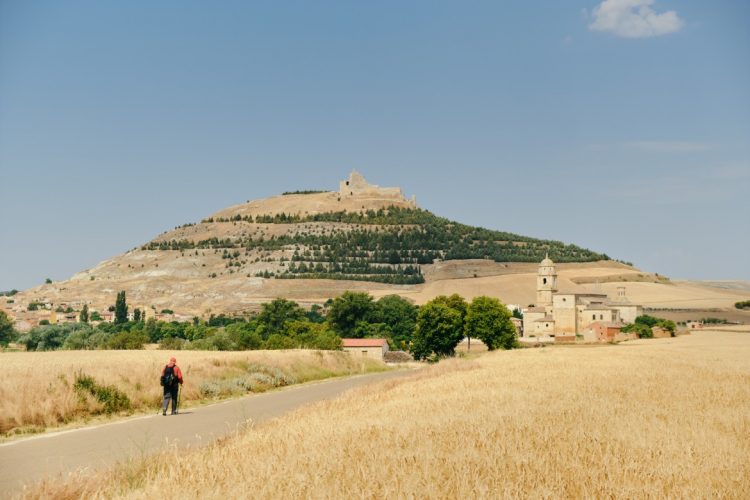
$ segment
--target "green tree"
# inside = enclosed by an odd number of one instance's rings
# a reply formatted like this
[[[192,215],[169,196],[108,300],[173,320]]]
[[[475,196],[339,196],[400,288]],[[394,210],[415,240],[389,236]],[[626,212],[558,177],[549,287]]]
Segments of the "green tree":
[[[366,293],[348,291],[334,299],[330,306],[327,316],[327,320],[332,329],[342,337],[353,336],[358,323],[363,322],[374,322],[377,315],[377,308],[373,300],[373,297]]]
[[[417,317],[416,326],[410,349],[415,359],[425,359],[434,353],[439,356],[453,355],[456,347],[463,337],[463,323],[460,312],[446,305],[445,301],[434,299],[420,307]]]
[[[10,318],[4,311],[0,311],[0,345],[7,346],[9,342],[14,341],[16,337],[16,333],[14,327],[13,322]]]
[[[133,321],[137,323],[140,323],[142,319],[142,313],[140,309],[139,308],[135,308],[133,312],[134,312],[133,317]]]
[[[115,305],[114,311],[115,315],[114,322],[116,324],[122,324],[128,322],[128,309],[126,301],[126,293],[123,289],[123,291],[118,292]]]
[[[45,284],[51,284],[52,282],[53,281],[49,278],[46,278],[45,280]]]
[[[460,314],[462,321],[464,321],[468,310],[468,304],[464,298],[457,294],[453,294],[449,296],[443,296],[443,295],[435,297],[433,301],[437,302],[442,303],[455,310]]]
[[[646,325],[650,327],[656,326],[660,319],[649,315],[641,315],[637,317],[636,316],[635,323],[638,323]]]
[[[656,324],[656,326],[670,332],[670,333],[673,338],[676,334],[676,325],[674,321],[665,319],[660,319]]]
[[[262,345],[262,338],[257,332],[257,323],[236,322],[226,326],[225,331],[233,342],[237,345],[237,348],[241,350],[260,349]]]
[[[90,320],[93,321],[102,321],[102,318],[99,312],[97,311],[93,311],[90,316]]]
[[[515,327],[510,319],[511,313],[498,299],[485,296],[474,297],[468,308],[465,325],[466,336],[480,339],[486,345],[489,351],[497,348],[510,349],[515,347],[517,342]]]
[[[633,332],[637,334],[639,338],[653,338],[653,332],[650,326],[644,323],[637,322],[627,325],[621,329],[622,332],[627,333]]]
[[[84,304],[79,316],[79,321],[82,323],[88,323],[89,321],[89,314],[88,305]]]
[[[149,341],[147,334],[141,330],[134,330],[130,331],[122,331],[111,337],[108,343],[108,347],[112,349],[127,350],[143,349],[144,344]]]
[[[305,318],[305,312],[296,302],[282,298],[278,298],[270,302],[263,304],[261,312],[257,317],[258,323],[262,325],[263,338],[267,339],[269,335],[276,334],[284,334],[285,332],[287,323],[293,321],[301,320]]]
[[[407,347],[411,341],[415,329],[418,307],[407,300],[397,295],[388,295],[381,298],[377,301],[377,306],[379,310],[379,320],[390,328],[392,339],[398,348],[402,349]]]

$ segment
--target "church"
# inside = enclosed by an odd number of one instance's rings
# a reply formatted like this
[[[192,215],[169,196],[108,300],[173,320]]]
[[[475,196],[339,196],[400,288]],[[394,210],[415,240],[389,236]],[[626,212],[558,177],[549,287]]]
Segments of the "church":
[[[536,302],[534,306],[523,309],[523,327],[522,338],[530,338],[558,342],[575,342],[578,337],[588,341],[599,340],[612,340],[615,334],[625,324],[634,322],[636,317],[642,314],[642,307],[631,303],[625,295],[625,287],[618,287],[616,297],[611,299],[605,294],[595,293],[559,292],[557,286],[557,275],[553,261],[547,256],[539,265],[537,276],[536,293]]]

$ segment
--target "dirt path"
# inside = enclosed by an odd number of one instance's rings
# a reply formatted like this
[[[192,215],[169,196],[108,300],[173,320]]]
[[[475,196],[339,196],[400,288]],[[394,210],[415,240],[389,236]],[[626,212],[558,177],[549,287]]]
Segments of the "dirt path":
[[[45,478],[56,477],[63,479],[69,474],[80,469],[89,470],[100,469],[129,458],[142,456],[170,447],[203,446],[231,433],[249,423],[257,423],[275,417],[306,404],[335,397],[347,390],[367,384],[405,375],[410,371],[393,371],[331,380],[293,387],[280,391],[250,396],[205,407],[190,408],[175,416],[164,417],[158,414],[86,428],[41,435],[0,445],[0,498],[7,498],[21,493],[24,484],[30,484]]]

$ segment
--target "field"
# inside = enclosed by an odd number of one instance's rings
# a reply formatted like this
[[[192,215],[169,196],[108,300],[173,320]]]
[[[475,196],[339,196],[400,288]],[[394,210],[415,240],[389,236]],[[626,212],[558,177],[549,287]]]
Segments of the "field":
[[[375,498],[620,497],[743,498],[750,489],[750,332],[700,332],[693,335],[590,348],[546,348],[490,353],[477,358],[446,361],[407,378],[356,391],[337,400],[320,403],[259,426],[204,450],[185,454],[177,461],[156,457],[135,460],[108,473],[60,484],[50,482],[28,492],[28,497],[49,498],[152,498],[168,491],[170,497],[205,498]]]
[[[126,413],[156,410],[162,398],[159,376],[170,355],[167,351],[58,351],[54,352],[32,352],[0,353],[0,435],[6,435],[40,432],[48,428],[110,413]],[[198,402],[262,391],[280,386],[337,376],[386,369],[382,363],[352,358],[347,352],[293,350],[289,351],[255,351],[231,352],[179,351],[176,356],[186,381],[181,394],[181,402],[189,406]],[[130,400],[127,410],[107,406],[108,398],[102,400],[73,386],[80,375],[91,376],[98,386],[113,386]]]

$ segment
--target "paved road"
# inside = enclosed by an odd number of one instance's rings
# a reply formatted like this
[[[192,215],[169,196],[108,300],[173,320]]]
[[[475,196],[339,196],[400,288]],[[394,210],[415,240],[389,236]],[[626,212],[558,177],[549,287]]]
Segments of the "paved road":
[[[249,422],[255,423],[277,416],[306,404],[335,397],[349,389],[371,383],[405,375],[409,371],[395,371],[337,379],[292,387],[285,390],[250,396],[205,407],[190,408],[175,416],[152,415],[91,427],[42,435],[0,445],[0,497],[7,498],[18,494],[24,485],[49,477],[65,477],[71,472],[82,469],[91,470],[101,469],[128,458],[146,455],[170,446],[184,447],[205,445],[236,430]]]

